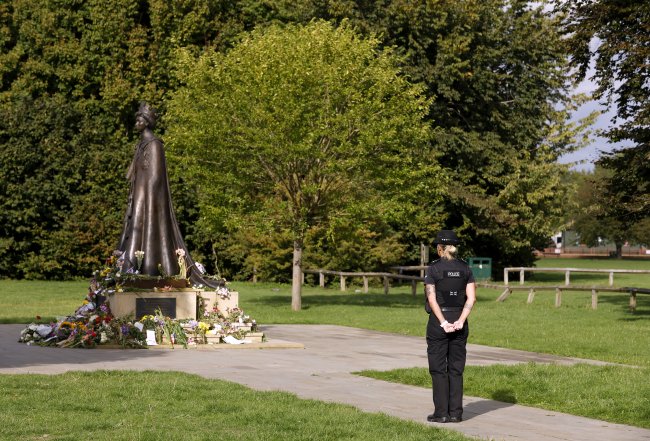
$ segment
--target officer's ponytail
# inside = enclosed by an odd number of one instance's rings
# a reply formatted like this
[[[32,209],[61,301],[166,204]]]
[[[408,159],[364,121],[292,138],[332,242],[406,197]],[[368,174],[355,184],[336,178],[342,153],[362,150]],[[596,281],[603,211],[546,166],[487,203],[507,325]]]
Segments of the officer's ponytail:
[[[454,259],[459,251],[455,245],[444,245],[438,244],[437,247],[437,251],[439,255],[442,259],[449,260]]]

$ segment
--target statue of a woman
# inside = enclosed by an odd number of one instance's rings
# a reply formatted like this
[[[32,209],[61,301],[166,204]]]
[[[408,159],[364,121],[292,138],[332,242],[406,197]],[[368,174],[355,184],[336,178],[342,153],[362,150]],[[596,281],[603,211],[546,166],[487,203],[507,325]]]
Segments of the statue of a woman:
[[[141,274],[155,276],[173,276],[186,273],[187,277],[193,284],[214,287],[219,285],[218,281],[205,279],[191,258],[183,239],[173,210],[167,172],[163,142],[152,133],[156,123],[156,112],[145,103],[141,103],[136,115],[135,129],[142,133],[140,140],[136,146],[134,156],[126,176],[130,183],[130,188],[122,235],[117,249],[123,253],[121,257],[124,261],[123,268],[137,270]]]

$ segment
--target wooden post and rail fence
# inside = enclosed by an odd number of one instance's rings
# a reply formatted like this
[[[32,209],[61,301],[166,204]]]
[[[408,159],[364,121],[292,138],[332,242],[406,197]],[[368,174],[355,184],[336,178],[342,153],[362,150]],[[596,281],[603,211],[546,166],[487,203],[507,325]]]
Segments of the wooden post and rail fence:
[[[561,272],[565,274],[565,286],[569,286],[571,273],[609,273],[609,285],[611,288],[614,284],[614,273],[627,274],[650,274],[650,270],[637,270],[615,269],[593,269],[571,268],[542,268],[520,267],[509,267],[504,269],[504,285],[509,286],[509,272],[519,272],[519,277],[520,285],[524,284],[526,272]]]
[[[415,296],[417,292],[417,282],[419,281],[423,282],[425,277],[405,275],[383,272],[352,272],[334,271],[322,269],[309,270],[303,270],[303,284],[304,282],[304,274],[319,274],[319,287],[325,287],[325,275],[335,276],[340,278],[340,287],[341,291],[346,291],[346,279],[353,277],[361,277],[363,282],[363,292],[367,294],[369,285],[368,284],[369,278],[373,277],[382,278],[384,290],[385,295],[389,293],[390,285],[390,279],[407,280],[411,282],[412,294]]]
[[[585,269],[575,268],[535,268],[513,267],[504,269],[504,284],[500,285],[488,283],[477,283],[477,286],[495,289],[503,289],[502,294],[497,298],[497,302],[503,302],[514,290],[529,290],[527,303],[532,303],[537,291],[547,291],[556,290],[555,307],[561,307],[562,291],[591,291],[592,297],[591,307],[596,310],[598,301],[598,292],[625,292],[630,294],[629,309],[634,312],[637,305],[637,293],[650,294],[650,289],[646,288],[629,287],[613,288],[613,273],[650,274],[650,270]],[[325,276],[340,277],[340,291],[347,291],[346,280],[353,277],[361,277],[363,282],[363,293],[368,293],[368,280],[372,277],[382,278],[383,283],[384,295],[389,293],[391,279],[411,281],[411,292],[413,296],[417,296],[417,282],[424,282],[424,276],[404,275],[402,271],[422,271],[427,266],[404,266],[402,267],[393,267],[394,270],[399,270],[400,274],[384,272],[353,272],[335,271],[323,269],[311,269],[303,270],[302,282],[305,283],[305,274],[319,274],[319,287],[325,287]],[[565,285],[553,285],[523,286],[525,271],[536,271],[565,272]],[[573,286],[569,285],[571,272],[577,273],[581,272],[592,273],[609,273],[609,287],[585,286]],[[516,271],[520,273],[520,286],[509,285],[508,272]]]
[[[605,269],[565,268],[542,268],[520,267],[509,267],[504,269],[504,286],[493,285],[492,288],[499,289],[505,289],[496,301],[502,302],[511,294],[513,290],[529,290],[527,303],[532,303],[537,290],[555,290],[556,295],[555,302],[556,307],[561,306],[562,291],[591,291],[592,296],[591,303],[592,309],[597,309],[598,297],[598,292],[626,292],[630,294],[629,307],[631,311],[635,311],[637,304],[637,293],[650,294],[650,289],[646,288],[628,287],[614,288],[614,274],[650,274],[650,270]],[[556,286],[524,286],[526,272],[560,272],[565,274],[565,284]],[[609,282],[608,287],[584,286],[575,286],[570,285],[570,279],[571,273],[605,273],[609,275]],[[509,272],[519,272],[519,286],[513,286],[509,285]]]

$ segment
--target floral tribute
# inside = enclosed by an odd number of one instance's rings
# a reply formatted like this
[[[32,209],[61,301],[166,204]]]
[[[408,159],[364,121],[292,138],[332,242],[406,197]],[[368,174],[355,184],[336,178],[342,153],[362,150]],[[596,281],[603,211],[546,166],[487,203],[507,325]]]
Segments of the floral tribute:
[[[90,284],[88,293],[81,306],[70,316],[58,318],[56,322],[43,323],[40,317],[21,331],[19,342],[46,346],[92,348],[102,345],[118,345],[124,348],[145,348],[154,343],[148,336],[148,331],[154,332],[155,344],[178,344],[186,348],[190,345],[213,343],[218,343],[227,337],[243,340],[247,333],[257,331],[257,323],[237,307],[222,312],[216,308],[206,312],[204,299],[199,298],[199,319],[179,320],[165,317],[158,309],[155,315],[146,315],[136,320],[132,317],[118,318],[112,315],[106,295],[122,292],[125,281],[132,280],[139,275],[135,272],[122,275],[119,255],[112,255],[106,262],[106,266],[103,270],[95,272]],[[231,297],[227,286],[220,286],[216,293],[222,300]]]
[[[92,348],[102,344],[119,344],[124,347],[139,348],[146,348],[144,333],[129,320],[115,318],[111,313],[108,303],[102,303],[102,297],[91,289],[80,307],[71,315],[50,323],[32,323],[22,331],[19,340],[24,343],[63,347],[73,347]]]

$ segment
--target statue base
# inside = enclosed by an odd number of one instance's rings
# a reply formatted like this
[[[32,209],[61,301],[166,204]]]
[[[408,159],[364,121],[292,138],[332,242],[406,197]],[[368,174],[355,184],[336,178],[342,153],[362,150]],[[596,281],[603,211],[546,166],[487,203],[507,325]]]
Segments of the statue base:
[[[192,288],[187,288],[173,291],[127,291],[108,294],[106,299],[109,303],[113,315],[118,318],[127,317],[132,317],[138,320],[144,315],[154,315],[156,310],[160,309],[164,316],[177,319],[198,319],[201,299],[203,300],[205,311],[211,311],[216,307],[227,317],[228,311],[238,307],[238,292],[230,292],[228,298],[223,298],[215,292],[210,292]]]

